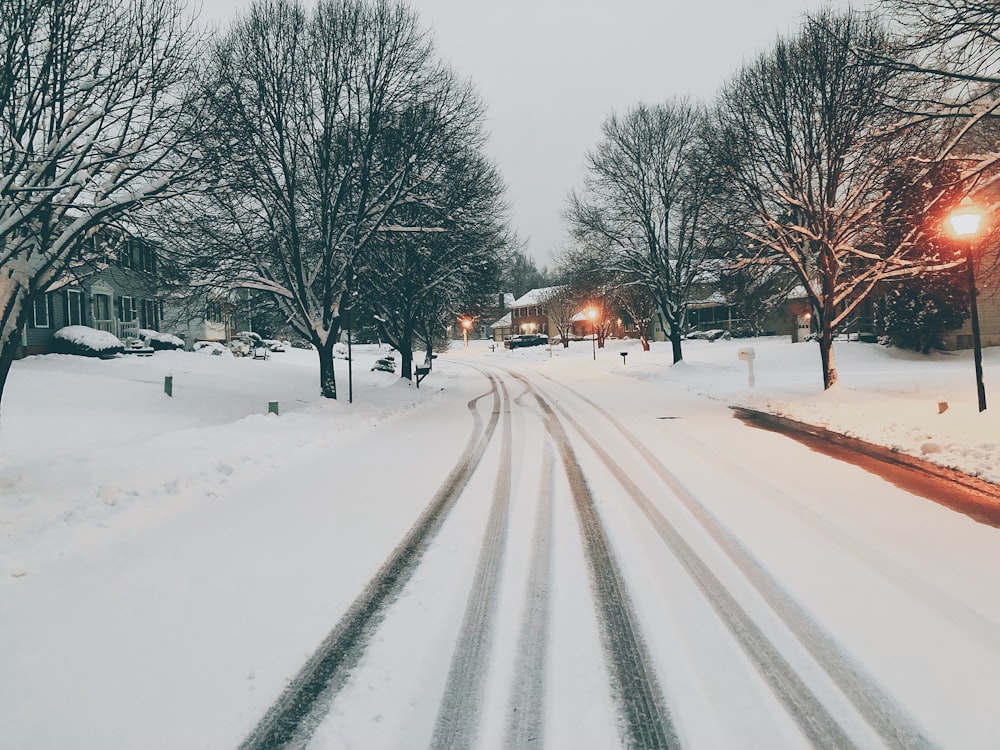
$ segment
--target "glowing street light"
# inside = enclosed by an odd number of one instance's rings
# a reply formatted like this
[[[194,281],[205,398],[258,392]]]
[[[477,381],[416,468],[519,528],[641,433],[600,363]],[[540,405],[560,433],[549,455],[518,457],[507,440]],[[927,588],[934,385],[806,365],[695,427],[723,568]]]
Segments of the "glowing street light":
[[[594,361],[596,361],[596,323],[597,311],[593,307],[587,310],[587,316],[591,319],[592,333],[592,348]]]
[[[461,323],[463,331],[464,343],[464,348],[468,348],[468,339],[469,331],[472,326],[472,319],[464,318]]]
[[[987,408],[982,368],[982,353],[976,290],[973,263],[974,244],[982,222],[982,212],[967,196],[948,218],[952,232],[958,239],[967,241],[965,261],[967,273],[967,282],[970,299],[970,313],[973,341],[976,378],[979,411],[983,412]]]

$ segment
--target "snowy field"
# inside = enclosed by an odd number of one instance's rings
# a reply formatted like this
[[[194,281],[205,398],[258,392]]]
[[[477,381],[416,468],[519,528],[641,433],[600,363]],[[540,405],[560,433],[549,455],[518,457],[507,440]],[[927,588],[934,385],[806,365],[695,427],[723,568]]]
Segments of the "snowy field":
[[[251,590],[235,598],[232,582],[245,578],[244,589],[280,576],[279,567],[321,567],[323,545],[348,545],[358,570],[337,570],[347,596],[403,533],[421,500],[406,489],[422,479],[419,471],[400,477],[393,467],[402,452],[430,478],[446,475],[468,432],[440,407],[459,391],[466,364],[525,364],[557,380],[595,380],[626,390],[633,379],[679,387],[719,409],[740,404],[828,427],[1000,483],[1000,348],[985,350],[984,371],[989,410],[978,414],[971,352],[941,353],[926,357],[870,344],[838,342],[835,346],[841,384],[823,393],[817,346],[776,339],[684,342],[685,362],[671,367],[667,343],[644,354],[636,342],[611,341],[593,357],[591,342],[507,351],[478,340],[442,355],[420,388],[371,366],[387,349],[355,347],[352,404],[348,404],[348,362],[336,361],[340,402],[319,399],[315,352],[290,349],[264,361],[181,352],[100,360],[62,355],[31,357],[13,364],[0,423],[0,675],[0,748],[49,747],[101,747],[172,747],[170,730],[152,725],[176,721],[185,710],[183,695],[197,678],[201,648],[220,662],[215,709],[228,717],[217,726],[197,733],[202,747],[225,747],[251,727],[271,698],[253,694],[255,680],[273,679],[301,658],[337,617],[334,606],[318,606],[294,626],[283,620],[281,601],[256,601]],[[318,531],[306,538],[286,538],[260,520],[257,508],[276,504],[285,516],[304,509],[305,498],[321,489],[330,498],[321,518],[336,527],[344,517],[383,516],[379,538],[352,538]],[[252,638],[267,639],[270,629],[283,635],[279,646],[248,671],[239,651]],[[209,619],[211,596],[234,596],[224,618]],[[736,355],[744,347],[754,347],[755,387],[749,388],[747,364]],[[153,629],[158,648],[152,650],[123,623]],[[51,663],[38,647],[56,644],[74,658]],[[108,724],[105,706],[117,700],[133,707]],[[235,679],[249,692],[235,695],[227,681]],[[164,394],[164,377],[173,379],[173,398]],[[280,416],[267,415],[271,401],[280,403]],[[318,574],[303,586],[329,584]],[[438,428],[431,440],[423,414]],[[231,527],[232,538],[211,534]]]

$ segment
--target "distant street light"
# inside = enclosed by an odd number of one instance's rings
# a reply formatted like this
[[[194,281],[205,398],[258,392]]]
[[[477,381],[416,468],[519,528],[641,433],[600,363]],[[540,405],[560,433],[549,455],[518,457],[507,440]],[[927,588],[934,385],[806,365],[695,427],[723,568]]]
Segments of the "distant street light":
[[[985,411],[987,407],[983,380],[981,340],[973,262],[975,239],[980,229],[982,218],[982,212],[967,196],[948,218],[953,233],[959,240],[967,240],[965,260],[968,290],[970,298],[970,312],[974,352],[974,356],[979,412]]]
[[[465,317],[462,321],[463,334],[464,340],[464,348],[468,348],[468,339],[469,331],[472,325],[472,321]]]
[[[589,308],[586,315],[590,318],[592,327],[592,342],[593,360],[596,361],[596,323],[597,311],[593,308]]]

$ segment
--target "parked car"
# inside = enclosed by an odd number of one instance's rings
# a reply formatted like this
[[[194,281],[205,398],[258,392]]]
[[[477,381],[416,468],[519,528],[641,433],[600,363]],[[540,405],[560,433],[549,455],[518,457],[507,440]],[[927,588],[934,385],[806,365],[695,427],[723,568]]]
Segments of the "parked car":
[[[530,347],[542,345],[547,345],[549,341],[548,336],[541,334],[522,334],[513,336],[505,342],[505,346],[510,349],[525,347]]]

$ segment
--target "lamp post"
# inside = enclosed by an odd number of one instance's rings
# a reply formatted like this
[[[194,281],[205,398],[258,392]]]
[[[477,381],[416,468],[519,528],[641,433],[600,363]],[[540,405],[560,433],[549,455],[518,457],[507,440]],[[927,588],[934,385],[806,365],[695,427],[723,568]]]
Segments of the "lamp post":
[[[469,330],[472,325],[472,321],[465,317],[462,321],[463,334],[464,344],[464,348],[468,348],[468,340]]]
[[[956,237],[967,241],[965,262],[966,268],[968,290],[970,298],[970,314],[973,340],[975,368],[979,411],[985,411],[987,407],[982,367],[982,352],[973,261],[973,252],[975,239],[980,227],[982,216],[981,212],[966,196],[958,208],[948,218],[953,233]]]
[[[592,329],[592,344],[593,360],[596,361],[596,320],[597,312],[594,308],[590,308],[587,313],[588,317],[590,318]]]

